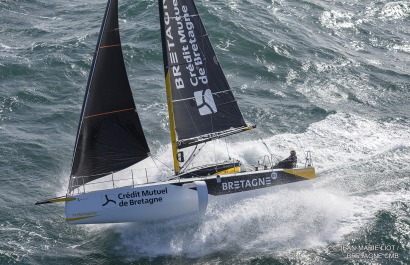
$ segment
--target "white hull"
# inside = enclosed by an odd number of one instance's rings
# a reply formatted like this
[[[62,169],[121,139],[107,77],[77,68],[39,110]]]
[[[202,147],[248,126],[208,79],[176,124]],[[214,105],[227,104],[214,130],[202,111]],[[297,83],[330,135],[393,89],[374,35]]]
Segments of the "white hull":
[[[66,219],[68,223],[76,224],[95,223],[137,222],[143,222],[163,219],[195,213],[201,212],[205,212],[207,203],[208,194],[204,182],[197,181],[188,186],[183,186],[166,183],[151,184],[134,187],[125,187],[99,191],[76,195],[74,200],[66,202]],[[194,186],[196,189],[189,188]]]
[[[70,196],[66,202],[66,221],[71,224],[107,223],[128,222],[146,222],[153,221],[191,214],[204,214],[208,203],[208,196],[236,194],[246,191],[257,190],[284,184],[292,183],[314,178],[314,168],[282,170],[268,170],[240,173],[202,178],[185,179],[127,187],[108,189]]]

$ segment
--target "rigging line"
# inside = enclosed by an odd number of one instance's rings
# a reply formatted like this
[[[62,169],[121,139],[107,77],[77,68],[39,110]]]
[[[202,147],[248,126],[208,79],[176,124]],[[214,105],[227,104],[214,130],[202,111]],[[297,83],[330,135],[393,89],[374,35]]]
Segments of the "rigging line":
[[[275,158],[278,163],[281,159],[279,156],[274,155],[274,154],[270,148],[268,146],[264,140],[259,136],[259,140],[260,140],[267,150],[269,155],[273,158]],[[258,135],[259,134],[261,133],[257,131]]]
[[[302,149],[304,154],[306,153],[306,152],[298,136],[296,134],[297,141],[298,139],[299,144]]]
[[[226,147],[228,155],[228,159],[231,160],[230,154],[229,151],[228,145],[226,141],[227,140],[224,140]]]
[[[214,163],[216,163],[216,141],[212,141],[212,142],[214,149],[214,153],[213,151],[214,155]],[[214,132],[213,115],[211,115],[211,129],[213,134]]]
[[[274,157],[275,158],[277,163],[278,162],[282,159],[280,157],[273,154],[273,153],[263,139],[259,138],[262,142],[264,146],[265,146],[268,151],[268,154],[270,154],[271,158],[272,161]],[[273,161],[270,162],[273,163]]]
[[[152,154],[150,155],[153,159],[154,160],[155,159],[156,160],[166,167],[166,168],[171,169],[171,167],[167,165],[153,155]],[[155,163],[154,161],[154,163],[157,167],[159,170],[161,169],[155,164]]]
[[[157,168],[157,169],[161,171],[161,170],[155,162],[155,160],[153,158],[152,160]]]
[[[273,154],[273,153],[262,138],[260,136],[259,138],[263,144],[266,148],[269,154]]]
[[[198,146],[197,144],[195,147],[195,148],[191,154],[189,158],[188,158],[186,163],[180,167],[180,172],[182,172],[185,166],[186,165],[188,164],[193,156],[195,156],[195,151],[197,150]]]
[[[199,149],[196,154],[192,154],[185,164],[184,163],[184,168],[186,164],[186,168],[187,167],[191,164],[202,149],[206,144],[205,142]]]

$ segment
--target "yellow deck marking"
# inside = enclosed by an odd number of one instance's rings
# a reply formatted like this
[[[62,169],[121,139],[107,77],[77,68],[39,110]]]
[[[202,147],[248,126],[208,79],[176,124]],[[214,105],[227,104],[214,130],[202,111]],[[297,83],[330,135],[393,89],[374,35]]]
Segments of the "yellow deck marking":
[[[315,169],[313,167],[311,168],[293,169],[283,170],[283,172],[298,176],[307,179],[312,179],[316,177],[315,173]]]
[[[220,175],[229,174],[233,173],[240,172],[240,167],[238,166],[239,167],[234,167],[221,171],[218,172],[213,175]]]
[[[66,197],[68,198],[63,198],[48,200],[53,203],[60,202],[72,201],[76,199],[72,197]]]

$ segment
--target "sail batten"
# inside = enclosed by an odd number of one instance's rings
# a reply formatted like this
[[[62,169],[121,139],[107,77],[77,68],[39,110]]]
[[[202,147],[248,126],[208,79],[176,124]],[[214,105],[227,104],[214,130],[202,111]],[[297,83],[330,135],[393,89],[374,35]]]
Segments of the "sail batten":
[[[84,117],[84,119],[92,118],[93,117],[106,115],[115,113],[127,111],[132,111],[136,109],[134,108],[129,108],[127,109],[117,110],[103,113],[97,114],[92,115]]]
[[[149,149],[136,109],[126,70],[121,47],[118,19],[118,0],[108,0],[107,6],[96,47],[85,95],[74,152],[69,191],[79,186],[101,177],[105,174],[122,170],[148,157]]]
[[[161,29],[164,59],[164,70],[167,77],[169,74],[169,83],[172,102],[172,112],[177,138],[178,148],[182,148],[213,139],[210,135],[218,135],[218,138],[230,135],[233,128],[236,134],[249,126],[245,122],[232,92],[213,49],[208,34],[203,25],[195,4],[193,0],[180,0],[176,1],[166,0],[159,0]]]
[[[177,100],[173,100],[174,103],[177,102],[188,100],[194,100],[195,98],[196,97],[192,97],[188,98],[185,98]],[[221,91],[212,93],[212,95],[216,95],[222,93],[227,93],[231,91],[229,90],[223,90],[225,91]],[[228,102],[226,103],[230,103],[232,102]],[[236,101],[235,99],[234,101]]]
[[[254,129],[257,126],[251,125],[253,126],[249,126],[237,128],[233,128],[223,131],[215,133],[212,133],[191,138],[178,141],[178,146],[179,148],[183,148],[203,143],[217,139],[229,136],[242,132]]]
[[[119,47],[122,45],[120,44],[114,44],[112,45],[100,46],[100,49],[111,48],[115,47]]]

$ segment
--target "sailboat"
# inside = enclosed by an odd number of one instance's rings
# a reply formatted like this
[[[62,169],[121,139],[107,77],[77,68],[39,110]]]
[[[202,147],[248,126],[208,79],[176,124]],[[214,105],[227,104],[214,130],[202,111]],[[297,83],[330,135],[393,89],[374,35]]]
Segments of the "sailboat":
[[[231,196],[237,193],[251,193],[252,191],[315,178],[315,171],[309,156],[304,167],[299,168],[293,167],[283,168],[265,164],[246,169],[237,161],[232,161],[188,169],[187,165],[196,153],[197,147],[211,141],[239,133],[252,130],[255,126],[247,124],[244,119],[220,65],[193,0],[158,0],[159,9],[167,101],[173,160],[173,174],[162,181],[137,181],[133,171],[125,171],[150,157],[150,152],[137,111],[125,68],[120,39],[118,17],[118,0],[108,0],[89,75],[74,148],[69,184],[66,196],[39,201],[35,204],[65,202],[66,222],[70,224],[110,223],[125,222],[146,222],[193,214],[205,214],[209,199],[218,196]],[[108,180],[113,186],[90,190],[90,187],[102,179]],[[113,177],[121,172],[131,181],[124,185]],[[185,159],[184,152],[189,147],[194,150],[189,158]]]

